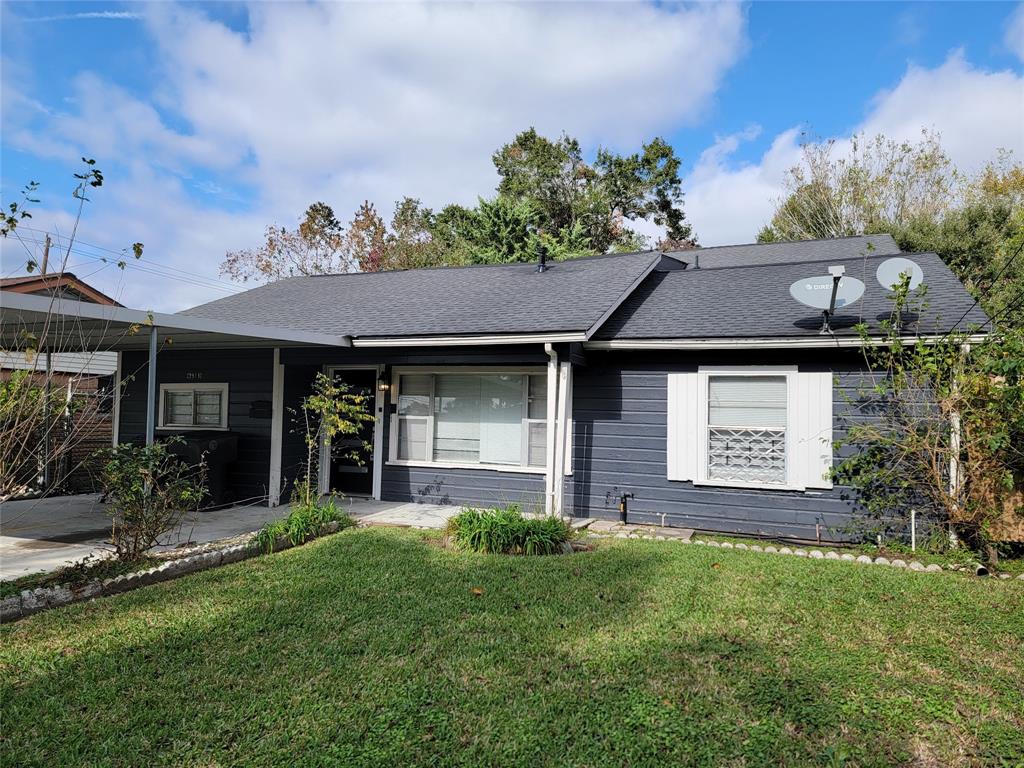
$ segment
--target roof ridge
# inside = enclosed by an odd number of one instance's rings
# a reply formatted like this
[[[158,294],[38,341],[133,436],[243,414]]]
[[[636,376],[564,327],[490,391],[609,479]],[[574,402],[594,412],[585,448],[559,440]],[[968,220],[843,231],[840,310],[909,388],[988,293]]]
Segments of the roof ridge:
[[[924,255],[940,257],[934,252],[919,252],[912,254],[901,252],[897,254],[881,254],[845,256],[836,256],[829,258],[820,258],[809,260],[778,261],[748,264],[731,264],[720,266],[706,266],[702,265],[698,268],[688,268],[676,271],[682,273],[692,273],[712,270],[716,271],[721,270],[768,268],[784,266],[790,266],[804,264],[816,264],[831,261],[842,261],[854,259],[883,259],[903,257],[914,255],[922,256]]]
[[[891,233],[874,233],[876,234],[853,235],[838,237],[834,237],[788,240],[782,241],[738,243],[714,246],[699,246],[695,248],[670,251],[670,253],[681,253],[696,251],[705,251],[729,248],[742,248],[755,246],[787,245],[805,243],[831,242],[844,240],[863,239],[878,237],[888,237],[895,240]]]
[[[510,262],[449,265],[440,265],[386,270],[325,273],[310,275],[292,275],[281,280],[294,280],[312,278],[414,273],[433,271],[487,268],[536,266],[538,262],[534,261],[526,262]],[[655,255],[663,252],[659,250],[652,249],[643,251],[611,252],[547,261],[548,268],[561,264],[630,256]]]

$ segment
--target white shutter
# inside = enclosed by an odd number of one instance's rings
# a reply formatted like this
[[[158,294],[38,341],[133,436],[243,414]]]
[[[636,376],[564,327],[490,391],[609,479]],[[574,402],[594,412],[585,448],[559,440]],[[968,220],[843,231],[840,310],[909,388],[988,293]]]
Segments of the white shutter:
[[[700,403],[698,388],[699,373],[671,373],[667,375],[667,480],[691,481],[697,479],[699,434],[701,430]]]
[[[793,461],[792,468],[794,484],[808,488],[832,489],[832,482],[827,474],[832,466],[833,394],[833,376],[831,372],[798,372],[792,376],[794,393],[790,402],[793,412],[791,422],[793,433]]]

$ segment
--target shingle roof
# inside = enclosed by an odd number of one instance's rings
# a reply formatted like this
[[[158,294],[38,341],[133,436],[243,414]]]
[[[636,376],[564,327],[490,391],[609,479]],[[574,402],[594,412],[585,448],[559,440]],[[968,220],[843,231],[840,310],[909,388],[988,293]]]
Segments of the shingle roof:
[[[802,278],[828,274],[825,263],[792,263],[706,268],[708,261],[701,255],[701,269],[654,273],[628,298],[595,335],[594,339],[678,339],[797,337],[816,335],[821,327],[821,312],[801,304],[788,294],[791,284]],[[988,320],[958,280],[935,254],[908,255],[922,267],[927,291],[926,304],[919,319],[921,332],[943,333],[968,313],[959,327],[965,330]],[[837,335],[854,335],[853,324],[863,321],[874,327],[889,316],[892,304],[888,291],[877,282],[874,272],[886,256],[812,259],[846,267],[846,274],[866,283],[863,299],[837,311],[832,326]]]
[[[187,314],[227,321],[247,322],[363,338],[373,337],[584,332],[610,310],[662,255],[655,252],[607,255],[550,263],[548,270],[540,274],[532,263],[302,277],[285,279],[183,311]]]
[[[833,261],[837,259],[870,256],[900,254],[900,249],[890,234],[873,235],[774,243],[760,243],[702,248],[689,251],[673,252],[673,256],[693,266],[698,258],[700,268],[766,265],[799,262]]]

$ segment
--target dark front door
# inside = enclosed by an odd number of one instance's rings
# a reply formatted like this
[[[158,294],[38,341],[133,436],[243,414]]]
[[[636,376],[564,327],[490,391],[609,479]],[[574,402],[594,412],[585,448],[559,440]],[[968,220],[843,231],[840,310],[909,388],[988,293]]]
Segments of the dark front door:
[[[358,435],[337,435],[332,441],[330,467],[330,489],[346,495],[363,496],[373,496],[373,449],[364,450],[363,445],[372,445],[374,434],[374,422],[368,421],[363,423]],[[346,384],[349,394],[363,394],[367,399],[367,412],[373,416],[376,380],[377,375],[375,370],[339,370],[334,373],[335,381]],[[358,452],[361,462],[356,461],[350,456],[354,452]]]

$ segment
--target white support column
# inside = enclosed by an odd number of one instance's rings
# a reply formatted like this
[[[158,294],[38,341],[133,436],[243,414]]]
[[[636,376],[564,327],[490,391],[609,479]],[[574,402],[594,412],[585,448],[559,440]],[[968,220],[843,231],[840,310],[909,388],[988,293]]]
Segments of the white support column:
[[[116,447],[119,442],[120,416],[121,406],[122,370],[122,351],[116,352],[116,367],[114,376],[113,397],[112,422],[112,447]]]
[[[545,344],[545,351],[549,358],[547,369],[547,396],[546,431],[545,514],[552,514],[555,510],[555,495],[557,468],[555,463],[557,432],[557,405],[558,383],[558,355],[551,344]]]
[[[158,330],[156,326],[152,326],[150,330],[148,364],[146,426],[145,441],[147,445],[153,445],[155,439],[157,375]]]
[[[567,428],[568,394],[571,377],[571,362],[566,361],[559,364],[559,376],[557,393],[556,428],[556,449],[554,458],[553,489],[553,506],[556,513],[564,516],[565,512],[564,506],[565,462],[567,443]]]
[[[273,348],[272,382],[271,449],[268,488],[268,506],[273,507],[279,506],[280,502],[284,407],[284,366],[280,364],[280,348]]]

